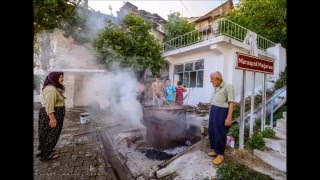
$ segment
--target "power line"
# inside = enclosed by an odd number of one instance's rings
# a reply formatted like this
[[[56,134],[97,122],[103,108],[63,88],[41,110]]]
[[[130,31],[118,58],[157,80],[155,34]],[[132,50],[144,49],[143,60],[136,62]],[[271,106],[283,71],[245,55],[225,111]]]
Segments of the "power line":
[[[185,8],[191,16],[192,17],[194,16],[192,14],[182,1],[183,0],[180,0],[180,1]]]

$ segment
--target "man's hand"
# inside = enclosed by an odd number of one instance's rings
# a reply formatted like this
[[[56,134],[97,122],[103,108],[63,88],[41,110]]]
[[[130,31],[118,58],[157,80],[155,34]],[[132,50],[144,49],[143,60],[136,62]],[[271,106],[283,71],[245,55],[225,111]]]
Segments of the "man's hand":
[[[233,102],[229,102],[229,108],[227,117],[225,121],[225,126],[231,126],[232,120],[232,115],[234,107],[234,103]]]
[[[231,118],[227,118],[225,121],[225,126],[231,126],[232,120],[231,122]]]

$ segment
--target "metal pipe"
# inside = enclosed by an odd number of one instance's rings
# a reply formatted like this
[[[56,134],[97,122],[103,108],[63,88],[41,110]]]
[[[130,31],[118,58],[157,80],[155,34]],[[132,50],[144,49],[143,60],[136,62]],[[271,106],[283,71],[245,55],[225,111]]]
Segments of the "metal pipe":
[[[250,120],[250,125],[249,136],[251,139],[253,132],[253,125],[254,117],[253,119],[254,111],[254,97],[255,81],[255,72],[253,72],[253,81],[252,85],[253,84],[252,88],[251,101],[251,105]]]
[[[270,126],[273,130],[273,118],[274,104],[274,100],[272,100],[270,104]]]
[[[245,89],[246,83],[246,72],[244,69],[243,72],[242,86],[241,95],[241,102],[240,117],[239,134],[239,150],[243,150],[244,138],[244,128],[245,112],[245,91],[246,87]]]
[[[265,130],[266,116],[266,75],[267,74],[263,73],[262,91],[262,111],[261,115],[262,113],[261,124],[261,132]]]

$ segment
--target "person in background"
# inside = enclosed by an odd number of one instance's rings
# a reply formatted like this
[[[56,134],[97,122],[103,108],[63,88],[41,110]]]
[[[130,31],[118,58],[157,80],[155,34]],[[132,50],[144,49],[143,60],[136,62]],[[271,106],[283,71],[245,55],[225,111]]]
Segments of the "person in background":
[[[235,99],[235,94],[233,86],[223,81],[221,73],[217,71],[210,74],[210,81],[213,85],[213,89],[210,102],[211,104],[209,119],[209,124],[208,131],[210,147],[213,150],[207,154],[210,156],[215,156],[213,163],[215,165],[219,165],[224,159],[224,153],[226,145],[227,133],[232,122],[232,115],[234,107]]]
[[[164,89],[165,100],[164,103],[166,105],[174,106],[175,104],[175,94],[176,90],[175,86],[171,84],[171,80],[170,79],[166,79],[165,83],[166,85]]]
[[[139,80],[138,91],[138,99],[141,104],[143,104],[144,100],[145,91],[145,87],[143,81],[143,79],[141,79]]]
[[[50,72],[46,78],[43,85],[42,91],[41,102],[42,106],[39,111],[38,131],[39,139],[39,144],[36,155],[41,157],[41,160],[47,160],[54,159],[58,157],[58,155],[54,155],[52,152],[58,141],[60,134],[62,130],[65,113],[65,96],[63,95],[65,88],[63,84],[64,78],[64,72]]]
[[[187,90],[186,88],[182,86],[182,81],[178,81],[177,84],[176,89],[175,104],[175,105],[179,106],[183,106],[183,92],[186,92]]]
[[[163,105],[163,101],[162,101],[164,94],[163,95],[164,84],[161,82],[160,77],[161,76],[155,76],[155,82],[152,83],[151,88],[152,86],[153,100],[153,105],[159,105],[159,106]]]

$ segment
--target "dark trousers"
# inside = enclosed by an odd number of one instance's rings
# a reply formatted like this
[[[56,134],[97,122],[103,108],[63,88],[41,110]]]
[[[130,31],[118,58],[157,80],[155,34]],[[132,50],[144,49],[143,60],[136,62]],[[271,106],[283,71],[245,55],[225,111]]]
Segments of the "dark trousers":
[[[49,122],[50,120],[46,112],[44,107],[42,107],[39,111],[39,125],[38,129],[39,143],[38,150],[41,150],[41,156],[46,157],[50,155],[52,150],[56,145],[58,141],[60,134],[62,130],[65,113],[65,107],[55,107],[54,110],[54,114],[57,121],[57,125],[53,128],[49,126]]]
[[[211,149],[214,149],[214,152],[219,155],[224,155],[224,151],[225,151],[227,136],[226,138],[229,128],[230,127],[225,126],[225,121],[227,117],[229,108],[224,108],[212,105],[210,110],[209,123],[208,133],[209,135],[209,140]]]

